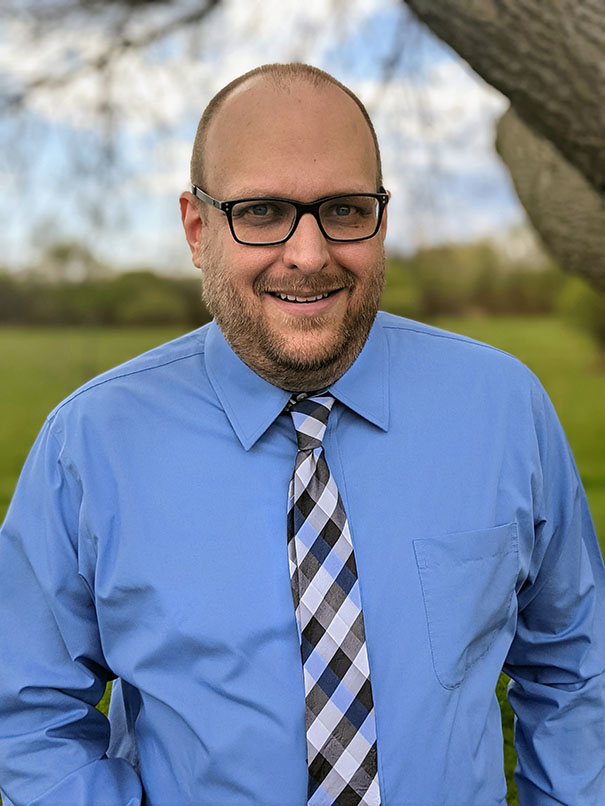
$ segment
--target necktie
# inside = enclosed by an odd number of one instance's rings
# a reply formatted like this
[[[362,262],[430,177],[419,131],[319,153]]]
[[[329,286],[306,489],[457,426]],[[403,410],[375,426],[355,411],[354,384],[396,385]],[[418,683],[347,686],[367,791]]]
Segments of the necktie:
[[[308,806],[380,806],[380,797],[378,780],[375,719],[356,565],[345,511],[334,479],[326,463],[322,442],[334,398],[326,393],[300,400],[300,395],[292,398],[288,406],[297,433],[298,451],[289,491],[288,520],[288,550],[291,582],[302,653],[306,706],[307,759],[309,771]]]

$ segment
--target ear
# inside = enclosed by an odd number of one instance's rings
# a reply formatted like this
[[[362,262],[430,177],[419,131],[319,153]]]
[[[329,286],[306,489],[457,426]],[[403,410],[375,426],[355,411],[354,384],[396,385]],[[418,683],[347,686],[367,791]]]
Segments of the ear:
[[[193,264],[199,268],[199,261],[200,249],[202,241],[202,233],[203,225],[195,198],[191,192],[183,192],[179,200],[182,220],[186,238],[191,251]]]

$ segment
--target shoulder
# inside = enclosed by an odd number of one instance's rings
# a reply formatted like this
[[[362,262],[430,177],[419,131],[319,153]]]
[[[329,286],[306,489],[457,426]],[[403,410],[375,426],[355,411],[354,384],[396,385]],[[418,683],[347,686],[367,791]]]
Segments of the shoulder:
[[[568,448],[557,414],[541,382],[525,364],[509,353],[479,341],[418,322],[380,312],[377,324],[382,328],[388,348],[389,381],[394,412],[424,411],[456,428],[467,422],[469,435],[474,429],[479,434],[481,425],[489,424],[490,439],[498,433],[507,435],[511,443],[528,447],[534,445],[542,458],[551,455],[567,456]]]
[[[423,323],[380,311],[376,323],[383,331],[389,345],[389,359],[391,373],[412,366],[431,375],[433,371],[448,375],[458,373],[462,376],[479,373],[510,381],[514,379],[520,384],[539,387],[540,383],[531,370],[516,357],[498,348],[477,340]]]
[[[382,330],[387,347],[390,386],[395,397],[416,396],[419,400],[439,402],[444,411],[468,407],[481,407],[483,412],[499,413],[506,411],[518,418],[526,417],[532,422],[543,419],[545,410],[552,411],[552,405],[540,381],[524,363],[509,353],[485,343],[464,336],[415,321],[380,312],[377,323]]]
[[[72,412],[90,409],[101,409],[113,401],[114,406],[121,398],[124,403],[129,398],[161,394],[178,394],[179,384],[194,375],[204,374],[204,364],[203,359],[207,329],[206,325],[198,329],[158,346],[104,372],[93,378],[78,388],[54,408],[48,416],[47,422],[53,422],[59,417]]]

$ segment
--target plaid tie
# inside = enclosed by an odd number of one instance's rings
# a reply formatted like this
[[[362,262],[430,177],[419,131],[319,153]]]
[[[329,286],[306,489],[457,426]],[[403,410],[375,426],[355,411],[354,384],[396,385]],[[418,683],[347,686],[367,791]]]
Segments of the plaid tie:
[[[301,395],[292,398],[288,406],[297,434],[298,452],[289,492],[288,521],[288,549],[291,581],[302,656],[306,702],[306,726],[309,775],[308,806],[380,806],[375,720],[356,564],[345,512],[335,481],[326,463],[322,442],[334,398],[327,393],[301,399]]]

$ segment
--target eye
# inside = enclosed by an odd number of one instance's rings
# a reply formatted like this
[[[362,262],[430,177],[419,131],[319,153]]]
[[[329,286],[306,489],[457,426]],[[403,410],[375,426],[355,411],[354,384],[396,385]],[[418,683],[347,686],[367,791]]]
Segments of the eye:
[[[278,201],[260,199],[239,203],[233,207],[232,217],[250,224],[269,222],[275,222],[282,219],[288,212],[285,205]]]
[[[269,214],[270,210],[269,205],[265,204],[257,204],[249,207],[245,212],[250,215],[255,216],[265,216]]]
[[[246,204],[238,204],[234,210],[234,214],[240,217],[265,217],[271,213],[270,204],[257,202],[258,203]]]
[[[356,221],[368,215],[368,211],[361,205],[348,200],[341,200],[324,206],[321,211],[322,217],[327,219],[338,220],[342,223],[346,221]]]

